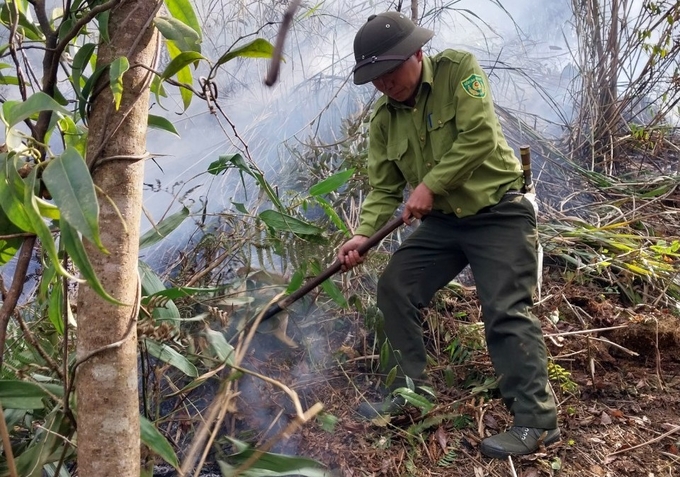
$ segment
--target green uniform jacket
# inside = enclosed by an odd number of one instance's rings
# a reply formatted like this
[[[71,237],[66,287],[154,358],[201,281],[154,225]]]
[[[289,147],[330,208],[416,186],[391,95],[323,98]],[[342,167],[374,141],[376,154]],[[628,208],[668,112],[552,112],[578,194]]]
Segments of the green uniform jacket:
[[[473,55],[469,53],[448,49],[432,57],[423,56],[421,82],[413,108],[383,96],[377,101],[370,120],[368,162],[368,173],[371,189],[362,206],[360,225],[354,233],[367,236],[373,235],[392,215],[403,199],[403,191],[407,182],[413,189],[422,182],[435,194],[433,209],[463,217],[473,215],[483,208],[497,203],[508,189],[521,189],[523,184],[521,166],[504,137],[494,107],[486,76]]]

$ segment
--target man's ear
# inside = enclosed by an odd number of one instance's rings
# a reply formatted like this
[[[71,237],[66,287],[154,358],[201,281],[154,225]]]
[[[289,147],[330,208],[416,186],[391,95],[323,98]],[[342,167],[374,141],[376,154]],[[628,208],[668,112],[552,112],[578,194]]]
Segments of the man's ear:
[[[414,55],[418,61],[418,62],[422,62],[423,54],[422,48],[418,50]]]

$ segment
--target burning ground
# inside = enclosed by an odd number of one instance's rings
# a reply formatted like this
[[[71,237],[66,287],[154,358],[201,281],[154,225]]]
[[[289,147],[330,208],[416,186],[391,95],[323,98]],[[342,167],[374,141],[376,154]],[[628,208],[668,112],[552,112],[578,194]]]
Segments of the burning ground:
[[[677,267],[677,250],[654,248],[659,244],[677,243],[677,191],[650,205],[645,223],[653,223],[657,236],[631,231],[623,220],[611,226],[587,227],[575,214],[564,221],[555,218],[568,216],[545,204],[540,236],[546,251],[541,292],[534,310],[541,321],[548,349],[551,384],[558,401],[562,441],[531,456],[502,461],[487,459],[479,453],[480,439],[503,430],[512,423],[496,391],[493,369],[485,349],[479,309],[472,278],[465,273],[449,287],[439,292],[423,316],[430,359],[429,369],[437,395],[436,406],[424,414],[416,408],[384,425],[360,421],[354,410],[361,401],[379,398],[383,378],[376,371],[379,358],[372,331],[377,312],[369,305],[350,313],[317,303],[313,313],[307,307],[293,312],[287,330],[300,347],[292,350],[270,336],[259,335],[247,357],[247,367],[275,379],[297,392],[304,410],[322,402],[324,412],[286,439],[276,438],[272,451],[315,458],[343,477],[404,476],[670,476],[680,475],[680,332],[677,303],[663,292],[677,286],[677,268],[672,269],[666,290],[657,286],[663,270],[654,268],[653,260]],[[296,411],[289,396],[277,387],[250,376],[239,382],[237,409],[223,431],[262,445],[293,421]],[[344,279],[350,293],[370,295],[379,268],[389,253],[377,250],[371,257],[373,268]],[[608,256],[603,244],[623,246],[631,240],[638,246],[628,258],[610,257],[610,264],[623,259],[620,267],[597,267]],[[645,264],[653,272],[646,276],[631,272],[647,250],[658,250]],[[583,191],[591,196],[590,212],[597,210],[605,203],[592,202],[598,191]],[[566,257],[576,257],[581,262],[576,268]]]
[[[360,314],[326,319],[327,334],[310,340],[299,327],[296,338],[307,344],[295,351],[274,345],[252,353],[249,359],[259,372],[275,376],[298,393],[304,408],[321,401],[325,412],[338,418],[333,430],[324,430],[320,420],[310,422],[290,438],[278,442],[274,450],[316,458],[343,476],[551,476],[676,476],[680,470],[680,420],[680,334],[677,316],[666,308],[624,307],[616,296],[607,296],[598,288],[555,280],[550,272],[544,284],[544,298],[534,310],[542,321],[549,351],[551,383],[558,400],[562,441],[531,456],[501,462],[482,457],[477,448],[481,439],[512,424],[496,392],[492,367],[484,348],[474,290],[464,287],[439,292],[437,309],[430,309],[426,317],[432,376],[438,397],[435,407],[423,416],[417,408],[382,427],[359,420],[354,411],[362,399],[376,399],[380,382],[371,371],[377,360],[371,334],[365,331]],[[245,387],[229,431],[238,436],[240,429],[269,429],[256,436],[262,442],[295,415],[287,395],[262,382],[255,389]],[[323,362],[310,360],[310,349],[326,346],[331,353]],[[457,347],[445,346],[446,338],[458,337]]]

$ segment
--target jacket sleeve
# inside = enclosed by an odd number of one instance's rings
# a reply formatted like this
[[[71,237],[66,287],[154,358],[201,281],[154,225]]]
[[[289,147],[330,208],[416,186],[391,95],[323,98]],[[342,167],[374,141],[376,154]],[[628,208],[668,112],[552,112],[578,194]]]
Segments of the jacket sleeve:
[[[487,77],[472,54],[466,54],[461,60],[457,68],[449,67],[449,94],[456,114],[451,118],[456,135],[451,147],[440,157],[435,159],[437,163],[423,179],[423,183],[436,194],[445,196],[465,182],[472,174],[496,149],[499,139],[496,123],[496,117]],[[436,82],[435,87],[439,87],[440,83]]]
[[[403,199],[403,192],[406,181],[394,160],[388,159],[386,133],[377,115],[372,118],[369,129],[368,172],[369,184],[371,189],[363,203],[360,219],[360,226],[356,229],[355,234],[368,236],[372,235],[390,219]]]

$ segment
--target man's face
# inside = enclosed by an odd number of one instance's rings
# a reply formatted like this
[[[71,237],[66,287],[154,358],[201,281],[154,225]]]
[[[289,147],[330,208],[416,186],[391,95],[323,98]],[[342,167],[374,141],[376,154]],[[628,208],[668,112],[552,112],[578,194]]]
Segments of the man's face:
[[[371,82],[375,88],[395,101],[404,102],[408,100],[414,96],[419,85],[421,77],[422,65],[422,50],[420,50],[405,61],[396,69],[388,73],[384,74]]]

